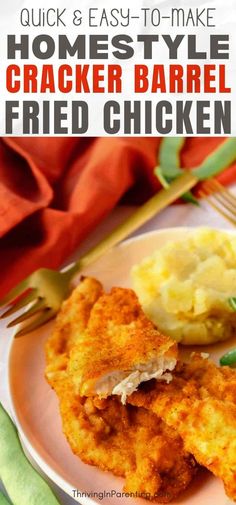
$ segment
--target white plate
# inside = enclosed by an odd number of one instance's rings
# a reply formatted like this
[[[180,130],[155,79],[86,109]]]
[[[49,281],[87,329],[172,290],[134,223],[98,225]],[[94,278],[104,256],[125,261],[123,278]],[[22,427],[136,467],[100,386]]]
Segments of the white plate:
[[[44,343],[50,333],[53,322],[33,333],[12,341],[11,349],[8,366],[9,372],[9,391],[12,410],[27,452],[45,474],[69,495],[74,497],[73,489],[77,489],[85,493],[122,491],[123,479],[115,477],[109,472],[105,473],[94,467],[82,463],[78,457],[74,456],[62,432],[61,422],[56,394],[50,389],[44,377]],[[104,285],[106,289],[116,286],[130,287],[130,270],[133,265],[171,239],[181,239],[191,230],[184,228],[175,228],[151,232],[128,240],[115,248],[100,259],[83,273],[97,277]],[[180,503],[184,505],[211,505],[215,503],[222,505],[230,502],[225,495],[222,483],[208,473],[197,477],[187,491],[172,503],[176,505]],[[144,504],[143,500],[115,496],[111,497],[107,496],[102,501],[103,505],[130,504]],[[234,343],[228,341],[214,346],[201,348],[205,352],[209,352],[215,360]],[[87,505],[97,503],[101,503],[100,499],[91,495],[91,499],[87,496],[78,497],[76,501]]]

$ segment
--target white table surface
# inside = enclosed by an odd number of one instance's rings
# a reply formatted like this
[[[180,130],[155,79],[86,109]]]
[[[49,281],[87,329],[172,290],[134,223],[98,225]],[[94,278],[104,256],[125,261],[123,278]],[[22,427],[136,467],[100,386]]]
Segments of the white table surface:
[[[233,226],[216,212],[211,209],[207,203],[202,202],[200,207],[198,208],[190,204],[178,205],[174,205],[164,210],[161,214],[157,216],[142,227],[133,235],[157,229],[162,229],[167,227],[188,226],[205,226],[218,227],[232,230]],[[93,245],[94,245],[120,222],[133,212],[134,207],[118,207],[100,224],[92,234],[78,249],[69,262],[77,258]],[[12,332],[6,329],[4,321],[0,321],[0,332],[1,336],[0,343],[0,372],[3,367],[6,360],[6,347]],[[0,399],[5,408],[9,410],[8,403],[6,376],[0,384]],[[74,500],[66,495],[55,486],[53,486],[58,496],[61,501],[62,505],[74,505],[77,503]],[[236,195],[236,184],[229,189]]]

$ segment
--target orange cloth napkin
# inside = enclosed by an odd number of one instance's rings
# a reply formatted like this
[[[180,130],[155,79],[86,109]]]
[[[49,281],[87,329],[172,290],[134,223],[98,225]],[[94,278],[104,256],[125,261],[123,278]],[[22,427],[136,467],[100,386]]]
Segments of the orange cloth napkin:
[[[153,174],[160,138],[92,138],[58,137],[51,138],[41,137],[35,138],[25,137],[9,138],[5,137],[0,140],[0,257],[1,273],[0,296],[7,292],[12,286],[34,270],[42,266],[55,268],[59,267],[81,242],[112,209],[125,194],[137,202],[142,202],[161,187]],[[182,166],[188,168],[197,166],[224,138],[201,138],[188,138],[182,153]],[[236,175],[236,164],[221,174],[221,181],[225,183],[230,182]]]

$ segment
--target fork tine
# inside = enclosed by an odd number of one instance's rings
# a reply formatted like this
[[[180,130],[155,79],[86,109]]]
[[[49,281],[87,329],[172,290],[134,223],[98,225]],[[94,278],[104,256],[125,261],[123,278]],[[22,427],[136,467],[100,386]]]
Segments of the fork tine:
[[[13,303],[13,302],[15,299],[26,291],[28,287],[28,280],[26,279],[24,280],[18,284],[5,295],[0,301],[0,307],[2,307],[5,305]]]
[[[213,197],[234,215],[236,216],[236,198],[227,190],[216,181],[211,180],[213,181],[209,181],[204,188],[207,191],[213,192],[215,193],[211,196]]]
[[[205,184],[210,187],[215,191],[219,191],[217,192],[220,193],[228,200],[228,202],[235,206],[236,204],[236,197],[216,179],[208,179],[204,184],[205,187]]]
[[[218,205],[213,201],[212,196],[212,194],[210,198],[209,192],[208,194],[205,190],[201,189],[199,192],[199,194],[200,196],[205,198],[205,199],[209,204],[209,205],[222,215],[225,219],[229,221],[231,224],[236,225],[236,218],[235,218],[228,213],[226,212]]]
[[[11,307],[2,314],[0,315],[0,319],[6,318],[7,317],[16,312],[21,308],[22,308],[27,305],[34,300],[37,296],[37,288],[36,290],[35,288],[31,290],[29,294],[27,294],[23,297]]]
[[[45,302],[46,301],[42,298],[39,298],[33,306],[28,310],[22,314],[18,317],[11,321],[7,326],[7,327],[11,327],[22,322],[32,316],[38,312],[44,310],[42,309],[46,309]]]
[[[222,197],[215,195],[214,196],[215,200],[217,201],[227,210],[236,218],[236,206],[234,206],[234,207],[230,204],[224,199],[223,194]]]
[[[51,309],[45,309],[35,320],[28,325],[20,329],[15,335],[16,339],[17,338],[26,334],[33,331],[46,323],[55,316],[55,312]]]
[[[210,196],[215,200],[222,206],[229,211],[232,215],[236,217],[236,199],[234,205],[227,200],[229,199],[226,199],[223,192],[219,192],[209,195]],[[208,188],[207,189],[208,191]]]

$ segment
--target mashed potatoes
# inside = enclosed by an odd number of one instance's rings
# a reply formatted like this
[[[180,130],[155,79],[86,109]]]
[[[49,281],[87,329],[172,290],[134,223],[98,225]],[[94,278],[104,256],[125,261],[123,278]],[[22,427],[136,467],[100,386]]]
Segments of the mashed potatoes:
[[[236,237],[220,231],[209,229],[199,229],[186,235],[186,239],[179,241],[173,241],[168,243],[149,257],[145,258],[140,264],[133,267],[132,272],[133,286],[146,313],[159,329],[183,344],[208,344],[226,339],[236,333],[236,314],[230,306],[228,302],[229,297],[236,296]]]

